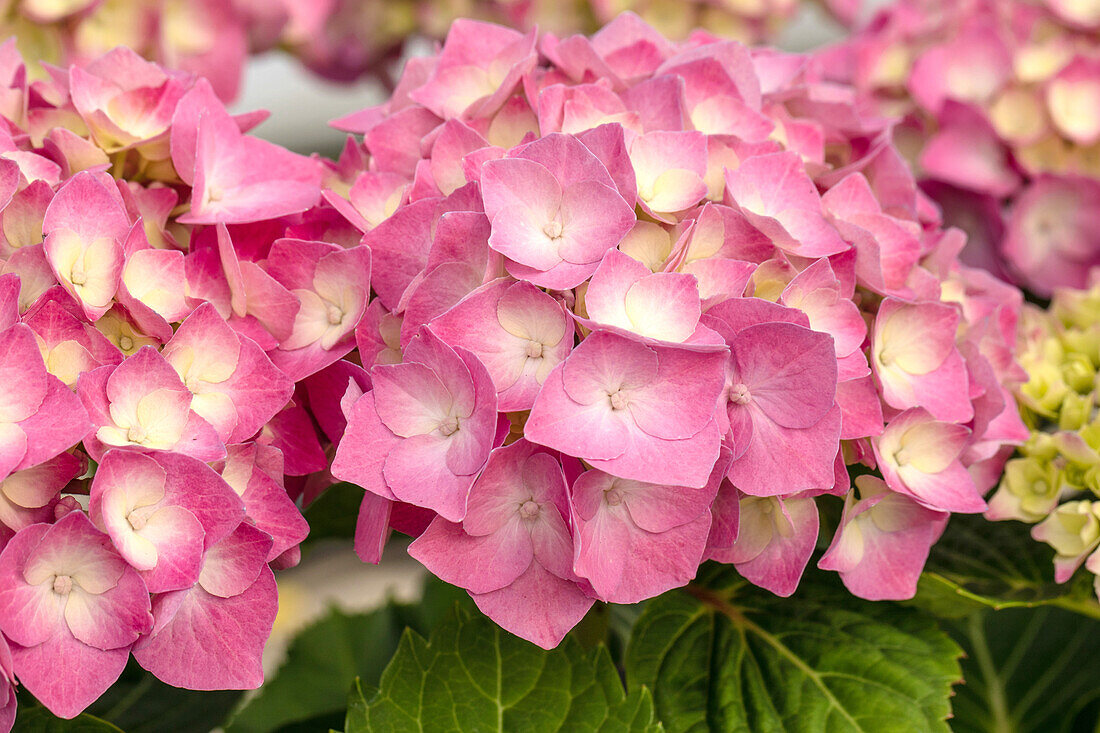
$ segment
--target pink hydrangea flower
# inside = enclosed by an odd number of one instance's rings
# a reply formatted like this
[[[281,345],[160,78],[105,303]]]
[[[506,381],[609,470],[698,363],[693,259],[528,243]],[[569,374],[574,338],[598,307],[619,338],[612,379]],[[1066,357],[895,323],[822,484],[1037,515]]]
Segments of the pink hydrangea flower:
[[[651,345],[609,332],[597,330],[572,351],[568,359],[550,373],[533,406],[524,431],[529,440],[584,459],[592,465],[621,478],[646,479],[699,488],[705,485],[718,455],[719,433],[713,410],[722,388],[722,370],[728,354],[722,348]]]
[[[19,531],[0,554],[0,628],[11,643],[15,673],[22,684],[56,715],[73,718],[112,684],[122,672],[134,642],[153,627],[148,592],[139,574],[112,548],[109,539],[94,528],[83,512],[74,510],[52,525],[36,524]]]
[[[470,489],[466,513],[460,524],[437,517],[409,548],[409,553],[442,579],[467,589],[481,610],[510,631],[545,648],[554,648],[594,602],[581,591],[573,567],[573,542],[565,516],[567,497],[565,477],[558,459],[523,439],[493,451],[482,474]]]
[[[260,656],[273,624],[277,607],[277,592],[274,577],[266,562],[272,543],[270,536],[245,522],[206,547],[197,581],[193,586],[155,596],[152,609],[155,621],[150,632],[135,645],[133,653],[139,664],[163,681],[174,686],[200,690],[235,689],[254,689],[264,682]]]
[[[0,445],[0,476],[6,477],[15,471],[29,468],[52,458],[80,441],[91,429],[88,414],[74,394],[58,379],[47,372],[32,331],[25,325],[17,324],[0,333]]]
[[[458,25],[439,55],[409,65],[387,104],[347,116],[337,124],[358,135],[327,170],[324,212],[305,217],[348,247],[370,247],[374,299],[356,330],[358,357],[306,384],[307,406],[336,447],[332,474],[367,489],[357,517],[356,552],[375,563],[392,528],[418,537],[412,549],[431,571],[468,589],[483,610],[509,630],[545,646],[555,645],[591,597],[633,603],[689,581],[704,557],[733,563],[749,581],[782,595],[793,593],[818,539],[818,495],[855,498],[848,465],[876,473],[917,526],[927,514],[982,511],[981,495],[1013,445],[1025,439],[1010,390],[1023,376],[1012,357],[1020,295],[959,264],[963,233],[946,229],[893,144],[892,124],[810,59],[740,46],[701,34],[685,45],[670,41],[633,15],[624,15],[592,38],[542,36],[531,59],[526,35],[493,30],[488,54],[473,54],[474,25]],[[572,486],[558,506],[574,554],[569,573],[546,565],[517,528],[529,488],[515,479],[521,454]],[[852,555],[842,571],[860,595],[898,597],[909,585],[884,578]],[[909,549],[935,536],[905,524],[882,539]],[[487,530],[482,492],[491,486],[500,518]],[[869,502],[848,513],[844,532],[853,537]],[[448,440],[464,440],[461,467]],[[460,434],[476,416],[477,433]]]
[[[829,548],[819,561],[819,568],[838,571],[846,587],[860,597],[876,600],[911,598],[916,592],[918,580],[930,548],[946,527],[948,514],[927,508],[901,494],[891,491],[885,482],[871,476],[858,476],[855,481],[860,496],[848,495],[840,525]]]
[[[167,361],[151,347],[146,347],[117,366],[103,366],[81,375],[77,387],[80,398],[96,426],[95,433],[85,438],[85,446],[93,457],[97,459],[112,446],[122,446],[144,451],[176,451],[203,460],[217,460],[225,456],[225,448],[215,429],[191,408],[193,396]]]
[[[493,226],[488,245],[508,258],[508,269],[513,276],[530,281],[536,285],[561,289],[575,286],[591,275],[605,253],[619,243],[635,220],[632,208],[620,195],[604,165],[577,139],[569,135],[552,134],[522,148],[515,156],[487,162],[481,174],[485,211]]]
[[[150,456],[126,450],[113,449],[103,455],[91,485],[89,514],[94,524],[109,535],[115,547],[131,566],[140,572],[150,592],[157,593],[189,587],[197,581],[208,536],[220,537],[243,518],[244,508],[239,498],[217,474],[202,462],[184,455],[168,452]]]
[[[358,399],[352,408],[346,432],[333,461],[332,470],[334,477],[351,480],[383,498],[396,499],[432,509],[450,521],[457,522],[465,515],[468,492],[492,449],[496,433],[496,391],[485,367],[467,350],[446,345],[429,329],[424,329],[405,350],[403,364],[374,366],[370,372],[374,389]]]

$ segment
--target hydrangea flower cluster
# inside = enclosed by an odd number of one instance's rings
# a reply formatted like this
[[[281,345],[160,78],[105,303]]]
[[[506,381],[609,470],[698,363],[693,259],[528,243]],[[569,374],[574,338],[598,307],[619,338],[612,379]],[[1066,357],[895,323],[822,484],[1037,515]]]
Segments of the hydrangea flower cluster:
[[[369,294],[370,251],[317,241],[326,221],[308,215],[319,199],[324,165],[245,134],[263,115],[230,116],[206,80],[160,68],[124,48],[32,83],[12,42],[0,47],[0,466],[0,692],[6,702],[0,727],[13,713],[10,685],[14,677],[55,714],[72,718],[115,681],[130,657],[168,684],[196,689],[250,688],[262,682],[260,656],[274,619],[278,597],[271,567],[293,565],[308,527],[293,499],[305,489],[303,478],[324,470],[328,461],[304,404],[324,401],[326,377],[309,378],[349,352]]]
[[[793,593],[819,536],[818,496],[843,497],[843,517],[819,566],[836,571],[853,594],[872,599],[911,597],[925,559],[952,512],[980,512],[1008,454],[1028,436],[1009,387],[1025,377],[1012,358],[1020,291],[958,262],[963,232],[944,228],[892,144],[890,124],[864,110],[853,89],[823,80],[809,59],[698,34],[677,44],[628,13],[591,37],[538,35],[470,21],[456,21],[439,55],[410,61],[391,100],[334,123],[355,134],[325,185],[324,199],[358,230],[371,253],[373,298],[355,333],[360,364],[341,401],[347,424],[330,472],[365,488],[356,539],[359,556],[376,562],[390,527],[417,536],[408,551],[438,577],[468,590],[480,608],[505,628],[544,647],[554,647],[595,601],[633,603],[687,583],[705,559],[732,563],[746,579],[783,596]]]
[[[1095,586],[1100,595],[1100,457],[1100,420],[1096,411],[1097,355],[1100,344],[1100,283],[1087,290],[1059,289],[1047,311],[1026,304],[1021,321],[1019,359],[1030,380],[1018,389],[1021,412],[1032,432],[1030,438],[1006,464],[1002,481],[990,500],[986,516],[994,520],[1012,519],[1035,524],[1031,536],[1055,548],[1055,580],[1066,583],[1082,564],[1096,577]]]
[[[308,68],[326,77],[344,82],[371,74],[389,83],[390,69],[410,37],[443,38],[452,22],[460,16],[498,22],[524,30],[536,27],[559,32],[594,31],[622,10],[634,10],[672,36],[685,38],[695,27],[705,27],[750,43],[772,37],[796,12],[801,0],[761,0],[747,4],[708,0],[468,0],[456,3],[451,0],[67,0],[23,0],[9,5],[0,18],[0,38],[16,36],[25,58],[65,65],[90,61],[121,44],[164,66],[205,76],[223,100],[230,101],[237,96],[247,55],[278,47],[298,57]],[[828,7],[836,16],[849,22],[859,5],[852,0],[829,0]]]
[[[945,219],[968,230],[971,244],[963,258],[1046,298],[1060,287],[1087,288],[1090,269],[1100,265],[1100,13],[1095,4],[1056,0],[1030,2],[902,0],[887,7],[860,33],[820,56],[821,67],[832,79],[853,84],[883,111],[907,117],[897,132],[898,144],[909,153],[925,182],[925,191],[943,207]]]

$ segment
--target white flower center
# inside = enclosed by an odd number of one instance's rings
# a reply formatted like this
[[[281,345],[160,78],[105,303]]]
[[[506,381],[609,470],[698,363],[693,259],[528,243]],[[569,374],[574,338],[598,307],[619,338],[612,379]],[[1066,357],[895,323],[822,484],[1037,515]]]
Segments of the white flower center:
[[[122,351],[127,352],[133,348],[134,344],[133,340],[130,336],[122,335],[119,339],[119,347]]]
[[[623,391],[617,391],[609,395],[611,406],[613,410],[622,410],[626,408],[629,402],[628,396]]]
[[[127,433],[127,439],[131,442],[140,444],[146,440],[148,436],[144,428],[140,425],[134,425],[129,427]]]
[[[544,234],[550,239],[558,239],[562,237],[563,227],[561,222],[557,220],[553,220],[545,225],[543,229]]]
[[[52,588],[55,593],[59,595],[67,595],[72,591],[73,585],[73,581],[69,575],[55,575],[53,581]]]
[[[327,320],[330,325],[338,325],[342,323],[345,314],[339,307],[333,304],[330,304],[327,309]]]
[[[439,424],[439,429],[443,436],[451,436],[459,430],[459,423],[457,418],[453,417],[449,417]]]
[[[533,340],[529,340],[526,345],[525,351],[527,358],[538,358],[542,357],[543,351],[543,345],[541,342]]]

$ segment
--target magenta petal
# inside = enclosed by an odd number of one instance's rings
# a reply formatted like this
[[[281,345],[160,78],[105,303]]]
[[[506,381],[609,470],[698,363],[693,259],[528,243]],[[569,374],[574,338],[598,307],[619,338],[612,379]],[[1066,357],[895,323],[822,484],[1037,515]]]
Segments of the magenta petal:
[[[806,489],[828,489],[835,483],[834,462],[839,446],[841,416],[839,408],[834,407],[818,424],[802,430],[783,427],[773,422],[756,409],[752,407],[753,436],[744,454],[730,465],[727,475],[736,486],[746,493],[758,496],[771,496],[788,494]]]
[[[471,594],[479,609],[504,629],[545,649],[551,649],[557,646],[568,632],[581,620],[595,601],[583,593],[576,583],[561,578],[545,569],[537,561],[531,563],[525,572],[509,585],[499,590],[481,594]]]
[[[831,337],[793,324],[774,323],[750,326],[738,332],[731,344],[734,378],[747,386],[752,400],[767,417],[782,427],[807,428],[821,420],[834,404],[837,374],[836,359]]]
[[[739,573],[751,582],[783,597],[791,595],[796,588],[816,543],[819,522],[817,506],[812,498],[789,498],[785,500],[778,499],[750,500],[757,506],[773,506],[770,516],[760,518],[752,516],[744,505],[741,511],[741,532],[729,556],[718,559],[734,563]],[[744,559],[738,544],[751,539],[745,522],[770,523],[773,528],[770,540],[764,548],[752,557]]]
[[[628,417],[618,414],[600,402],[584,405],[575,402],[567,393],[562,379],[565,361],[550,372],[537,398],[525,427],[525,436],[529,440],[572,455],[606,459],[618,458],[625,451],[629,441]]]
[[[352,482],[375,494],[388,499],[396,498],[387,485],[383,472],[386,454],[402,440],[396,436],[381,422],[376,411],[373,393],[369,391],[356,401],[348,418],[348,426],[336,452],[331,468],[332,475],[336,478]]]
[[[230,598],[222,598],[206,593],[200,586],[157,596],[154,602],[155,627],[152,633],[135,646],[134,657],[141,666],[169,685],[195,690],[254,689],[263,682],[261,659],[264,646],[270,634],[277,609],[277,589],[272,571],[264,566],[255,582],[242,593]]]
[[[20,683],[54,714],[64,718],[73,718],[103,694],[120,676],[128,661],[130,649],[126,647],[103,651],[84,644],[67,634],[60,634],[44,643],[28,648],[12,644],[12,652],[14,667]]]
[[[202,564],[204,532],[201,524],[189,510],[179,506],[163,506],[156,511],[142,529],[140,536],[151,542],[157,549],[157,563],[154,568],[145,572],[143,576],[151,594],[189,587],[197,581]]]
[[[494,533],[482,536],[467,535],[461,525],[450,522],[441,517],[436,518],[424,533],[409,546],[409,554],[427,567],[429,571],[445,581],[466,589],[472,593],[484,593],[500,589],[515,581],[531,563],[533,558],[532,543],[523,522],[517,515],[514,520],[504,525]]]
[[[201,588],[212,595],[227,598],[243,593],[255,580],[265,565],[272,542],[270,535],[243,521],[234,531],[209,549],[205,556],[199,582]]]
[[[447,468],[446,459],[449,443],[448,439],[435,435],[419,435],[397,442],[386,455],[383,472],[385,482],[396,498],[402,501],[432,509],[450,521],[460,521],[465,513],[467,495],[476,475],[456,475]]]
[[[385,544],[390,535],[390,519],[393,502],[368,491],[364,495],[358,511],[354,540],[355,553],[362,562],[373,564],[380,562]]]

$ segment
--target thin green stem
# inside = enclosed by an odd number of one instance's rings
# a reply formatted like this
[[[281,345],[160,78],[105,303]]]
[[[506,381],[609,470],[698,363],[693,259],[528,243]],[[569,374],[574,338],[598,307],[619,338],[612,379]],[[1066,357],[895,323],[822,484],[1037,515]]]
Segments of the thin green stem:
[[[968,630],[973,643],[974,655],[986,684],[992,720],[992,733],[1017,733],[1007,706],[1003,682],[994,665],[985,635],[983,623],[984,614],[976,613],[970,616],[968,623]]]

